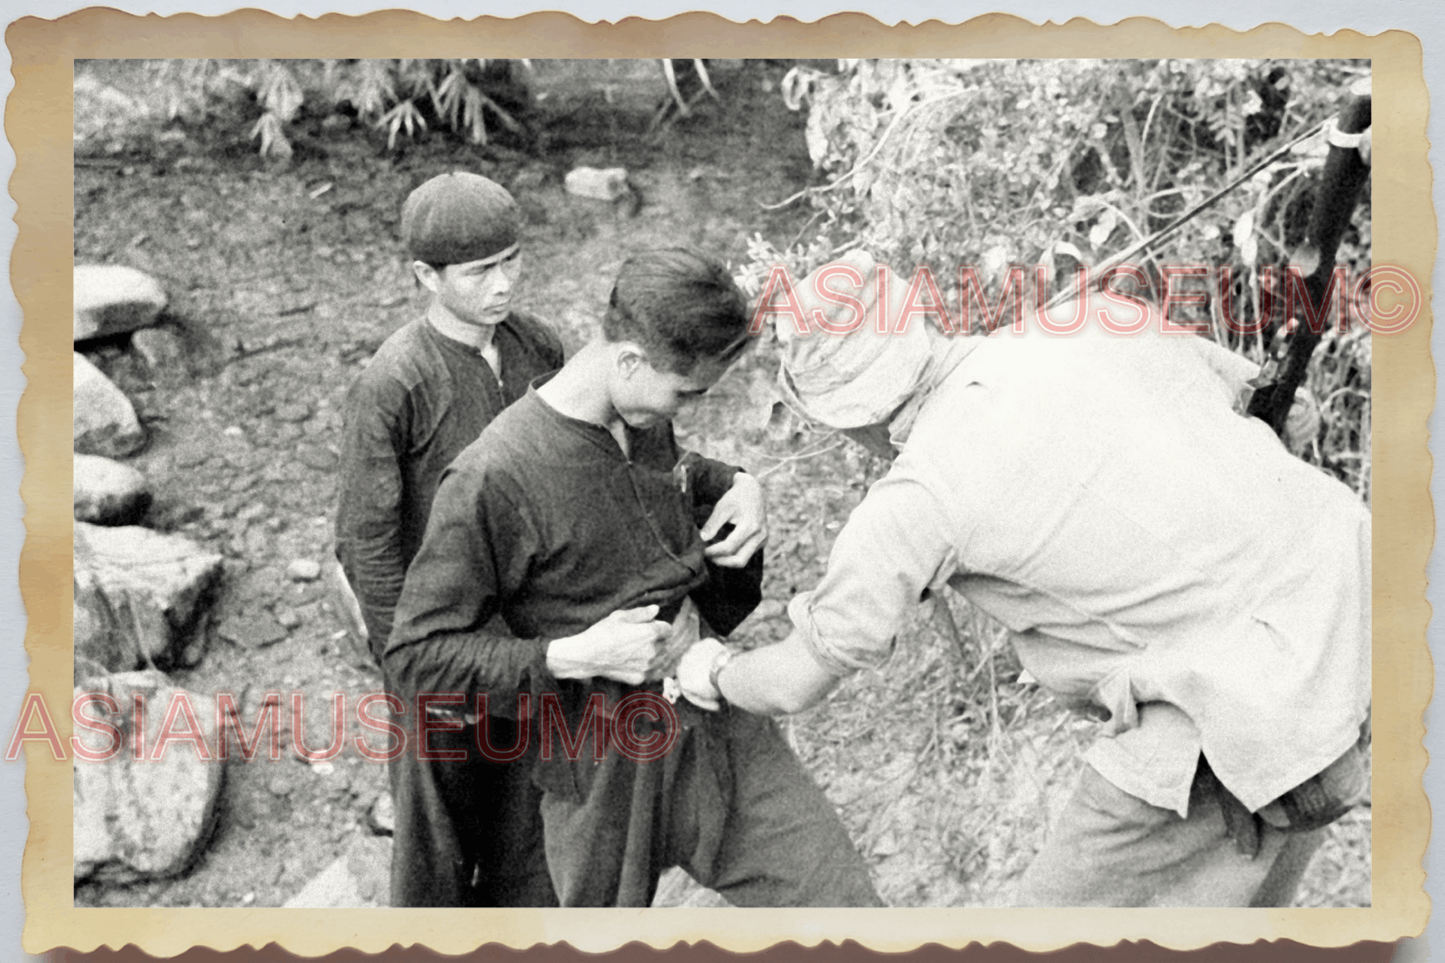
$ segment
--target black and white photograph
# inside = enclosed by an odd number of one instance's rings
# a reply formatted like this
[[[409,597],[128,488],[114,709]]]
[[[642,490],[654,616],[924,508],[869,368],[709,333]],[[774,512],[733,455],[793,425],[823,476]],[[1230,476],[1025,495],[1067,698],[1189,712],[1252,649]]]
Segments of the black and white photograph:
[[[77,59],[74,64],[74,690],[74,806],[75,908],[1371,907],[1372,340],[1408,326],[1408,274],[1371,261],[1372,61],[1332,59]]]

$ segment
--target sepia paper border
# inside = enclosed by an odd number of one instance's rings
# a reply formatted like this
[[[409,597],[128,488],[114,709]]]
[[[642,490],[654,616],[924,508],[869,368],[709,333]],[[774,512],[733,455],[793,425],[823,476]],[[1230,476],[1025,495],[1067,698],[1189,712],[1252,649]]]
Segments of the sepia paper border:
[[[1420,42],[1408,33],[1305,35],[1284,24],[1267,24],[1244,33],[1221,27],[1176,29],[1139,17],[1106,27],[1081,19],[1038,27],[1016,17],[992,14],[957,25],[884,26],[862,14],[838,14],[809,25],[785,18],[740,24],[707,13],[597,25],[560,13],[446,22],[402,11],[288,20],[256,10],[217,17],[142,17],[96,8],[51,21],[27,18],[7,30],[16,86],[5,110],[6,131],[18,159],[9,189],[19,205],[11,281],[26,321],[21,337],[28,383],[19,411],[27,537],[20,564],[32,690],[52,706],[69,706],[71,687],[71,459],[59,442],[70,419],[69,307],[73,236],[71,104],[74,58],[499,56],[504,57],[805,57],[912,56],[987,57],[1225,57],[1370,58],[1373,63],[1373,262],[1401,266],[1419,281],[1424,298],[1420,317],[1406,333],[1373,339],[1374,678],[1373,907],[1366,909],[1212,910],[996,910],[972,909],[798,910],[459,910],[89,909],[73,907],[71,767],[32,743],[26,751],[30,830],[22,871],[26,949],[137,945],[153,955],[172,955],[196,944],[221,949],[275,942],[298,954],[317,954],[347,946],[374,953],[400,942],[456,954],[490,942],[520,947],[563,940],[584,951],[605,951],[638,940],[657,947],[704,939],[733,951],[754,951],[788,939],[804,945],[847,939],[883,951],[1000,940],[1031,950],[1132,939],[1184,950],[1214,943],[1285,939],[1326,947],[1415,935],[1429,916],[1421,865],[1429,828],[1421,715],[1431,693],[1433,671],[1426,644],[1425,568],[1434,535],[1425,424],[1433,404],[1435,380],[1429,351],[1431,278],[1437,237],[1425,135],[1427,107]],[[68,739],[69,719],[54,720]]]

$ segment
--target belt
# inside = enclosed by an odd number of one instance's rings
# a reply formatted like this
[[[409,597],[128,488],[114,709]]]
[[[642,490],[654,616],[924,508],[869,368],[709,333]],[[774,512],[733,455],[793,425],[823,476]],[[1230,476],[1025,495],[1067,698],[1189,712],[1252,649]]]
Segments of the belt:
[[[1367,736],[1323,771],[1290,790],[1253,814],[1219,781],[1205,758],[1201,755],[1195,781],[1195,786],[1218,800],[1227,832],[1239,853],[1253,859],[1260,850],[1260,836],[1265,825],[1286,833],[1300,833],[1319,829],[1337,820],[1364,799],[1368,789],[1368,774],[1365,767],[1362,746]]]

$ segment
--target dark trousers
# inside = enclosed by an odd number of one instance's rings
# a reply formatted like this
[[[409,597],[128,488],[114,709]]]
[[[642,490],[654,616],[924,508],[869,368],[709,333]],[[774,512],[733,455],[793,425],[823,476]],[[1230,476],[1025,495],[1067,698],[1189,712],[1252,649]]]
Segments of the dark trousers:
[[[549,907],[559,905],[547,869],[539,804],[543,793],[531,782],[532,762],[493,763],[481,757],[475,743],[475,726],[466,723],[459,731],[433,731],[428,738],[432,750],[467,749],[465,761],[422,760],[417,757],[414,724],[407,722],[408,749],[389,764],[396,816],[391,878],[391,905],[398,907]],[[503,719],[491,719],[491,744],[502,747],[512,745],[516,723]]]
[[[547,858],[563,907],[649,907],[663,871],[677,865],[737,906],[882,906],[863,862],[834,809],[784,741],[773,720],[726,707],[719,713],[705,713],[681,701],[676,705],[685,726],[671,752],[661,760],[639,763],[619,756],[614,749],[602,762],[581,761],[582,798],[551,792],[543,800]]]

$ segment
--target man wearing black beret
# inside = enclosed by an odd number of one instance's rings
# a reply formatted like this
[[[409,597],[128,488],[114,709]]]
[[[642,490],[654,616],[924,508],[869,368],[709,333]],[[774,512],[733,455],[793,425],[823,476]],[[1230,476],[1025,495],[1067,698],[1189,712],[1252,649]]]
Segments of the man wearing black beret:
[[[389,336],[352,386],[346,397],[336,541],[343,572],[358,600],[373,655],[380,661],[408,565],[419,548],[441,473],[506,406],[524,395],[532,379],[562,366],[560,339],[545,323],[511,306],[520,273],[519,214],[513,196],[493,181],[473,173],[453,172],[429,179],[409,195],[402,210],[402,236],[417,281],[432,294],[426,313]],[[396,720],[409,732],[407,748],[388,764],[397,811],[391,901],[396,906],[521,906],[556,905],[542,850],[538,794],[522,767],[471,759],[461,763],[417,758],[415,704],[403,696],[406,711]],[[472,720],[460,714],[461,731],[431,734],[431,751],[473,744]],[[502,746],[512,737],[493,720],[492,740]]]

